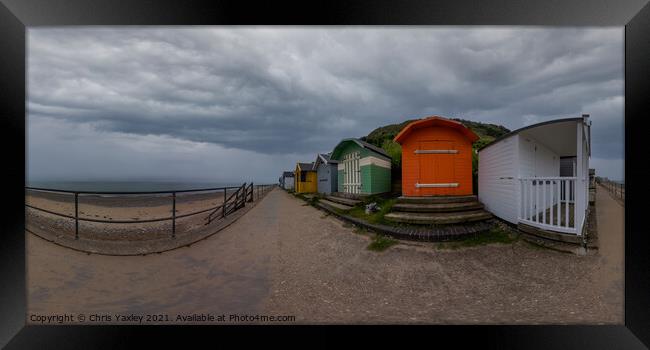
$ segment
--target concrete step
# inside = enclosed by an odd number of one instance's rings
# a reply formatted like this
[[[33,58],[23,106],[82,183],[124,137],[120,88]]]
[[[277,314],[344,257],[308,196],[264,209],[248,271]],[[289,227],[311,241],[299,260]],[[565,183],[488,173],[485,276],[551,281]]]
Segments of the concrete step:
[[[468,196],[439,196],[417,197],[410,197],[404,196],[398,197],[397,202],[399,204],[434,204],[453,203],[474,202],[478,201],[477,196],[470,195]]]
[[[325,199],[331,202],[333,202],[349,206],[351,207],[361,203],[361,202],[362,201],[349,198],[345,198],[336,196],[326,196]]]
[[[453,224],[486,220],[492,217],[492,214],[483,210],[474,210],[476,211],[471,211],[447,213],[421,213],[399,212],[392,212],[384,216],[387,220],[404,223],[413,224],[433,224],[438,225]]]
[[[331,195],[335,197],[342,198],[357,200],[361,200],[369,195],[366,194],[363,194],[359,193],[355,194],[342,192],[333,192]]]
[[[476,201],[472,202],[447,203],[431,204],[425,204],[403,203],[398,203],[392,206],[392,211],[407,212],[427,212],[431,213],[454,212],[459,212],[483,209],[484,205]]]
[[[581,245],[583,242],[583,237],[574,234],[564,233],[548,230],[521,223],[520,222],[517,226],[518,229],[523,232],[534,236],[549,240],[572,244]]]
[[[331,208],[333,208],[341,210],[348,210],[352,209],[352,206],[350,206],[343,204],[327,200],[328,199],[321,199],[318,201],[321,205],[322,204]]]

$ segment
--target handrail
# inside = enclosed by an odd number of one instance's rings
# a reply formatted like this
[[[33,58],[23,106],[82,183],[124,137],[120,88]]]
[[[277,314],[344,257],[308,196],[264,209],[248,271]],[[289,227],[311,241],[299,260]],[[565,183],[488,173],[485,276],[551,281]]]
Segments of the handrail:
[[[241,186],[237,187],[234,188],[237,188],[237,191],[233,193],[223,201],[222,206],[223,207],[225,206],[227,209],[227,204],[229,200],[238,193],[241,188]],[[219,208],[215,208],[215,210],[209,214],[207,218],[205,219],[208,220],[210,223],[212,219],[212,215],[217,212]]]
[[[134,223],[148,223],[164,221],[172,220],[174,218],[173,216],[150,219],[138,220],[109,220],[97,219],[82,217],[75,218],[75,216],[71,215],[64,214],[58,213],[41,208],[36,207],[28,204],[25,204],[26,207],[51,214],[71,219],[77,219],[80,221],[90,222],[105,223],[129,224]],[[221,208],[222,205],[189,213],[181,215],[176,215],[175,218],[178,219],[200,214],[208,211]]]
[[[616,198],[622,200],[624,205],[625,197],[625,183],[614,181],[604,178],[596,177],[595,182],[601,185],[607,190]]]
[[[65,190],[53,189],[34,187],[25,186],[25,189],[32,190],[41,191],[62,193],[81,194],[125,194],[129,195],[148,194],[165,194],[193,192],[201,192],[214,191],[228,189],[234,189],[242,186],[231,186],[212,188],[193,189],[183,190],[176,190],[154,191],[79,191]]]
[[[238,196],[239,193],[246,184],[245,182],[244,184],[236,189],[238,190],[229,196],[222,204],[223,209],[222,211],[223,217],[224,217],[230,213],[228,210],[228,203],[233,197],[234,196]],[[211,223],[213,219],[212,216],[214,214],[218,211],[219,208],[216,208],[215,210],[211,212],[205,220],[208,220],[207,224]]]
[[[176,219],[183,218],[200,214],[211,211],[207,218],[208,224],[213,220],[212,215],[221,209],[223,213],[223,217],[240,208],[244,207],[250,195],[250,202],[254,201],[254,186],[252,182],[249,186],[245,182],[240,186],[228,186],[224,187],[195,189],[168,191],[125,191],[121,192],[113,191],[76,191],[34,187],[25,186],[25,190],[35,191],[74,194],[75,214],[74,216],[37,207],[26,203],[25,207],[64,218],[75,220],[75,239],[79,239],[79,221],[89,222],[122,224],[147,223],[165,221],[172,221],[172,238],[175,238]],[[155,218],[140,220],[109,220],[88,218],[78,216],[78,209],[79,207],[78,198],[80,194],[94,195],[92,194],[129,195],[160,194],[171,194],[172,200],[172,215],[168,217]],[[224,191],[224,202],[216,206],[180,215],[176,215],[176,193],[220,191]],[[259,189],[263,187],[263,192],[267,187],[271,188],[275,185],[258,185],[258,200],[259,198]],[[227,198],[226,194],[228,189],[238,189]],[[236,196],[236,200],[231,202],[231,199]]]

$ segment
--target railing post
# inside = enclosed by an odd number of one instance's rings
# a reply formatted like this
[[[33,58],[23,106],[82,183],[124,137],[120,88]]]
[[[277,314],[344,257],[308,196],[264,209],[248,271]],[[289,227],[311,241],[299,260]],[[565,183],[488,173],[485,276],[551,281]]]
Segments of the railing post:
[[[175,238],[175,229],[176,211],[176,193],[174,192],[172,192],[172,238]]]
[[[225,218],[226,214],[226,208],[227,192],[227,188],[224,188],[224,192],[222,208],[222,218]]]
[[[75,199],[75,240],[78,240],[79,238],[79,229],[78,210],[78,193],[76,192],[74,193]]]

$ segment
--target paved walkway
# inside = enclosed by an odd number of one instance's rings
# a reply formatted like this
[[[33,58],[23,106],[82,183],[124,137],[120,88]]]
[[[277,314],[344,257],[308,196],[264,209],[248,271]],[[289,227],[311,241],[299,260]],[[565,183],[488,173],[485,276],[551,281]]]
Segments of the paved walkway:
[[[624,313],[624,256],[625,252],[624,245],[624,216],[625,212],[624,207],[619,201],[602,186],[598,185],[596,196],[596,213],[598,232],[600,262],[601,270],[598,275],[601,277],[599,287],[604,291],[604,295],[612,300],[615,300],[620,312]]]
[[[544,249],[536,249],[523,242],[507,245],[493,245],[455,250],[443,250],[433,243],[402,243],[381,253],[366,250],[369,238],[277,188],[237,222],[217,234],[186,248],[149,256],[114,257],[82,254],[44,241],[32,235],[27,235],[28,255],[28,311],[32,313],[149,313],[188,314],[192,313],[294,315],[299,323],[516,323],[623,323],[622,291],[611,287],[611,278],[616,271],[613,257],[577,256]],[[602,232],[609,224],[598,222]],[[608,235],[601,235],[601,247],[607,239]]]

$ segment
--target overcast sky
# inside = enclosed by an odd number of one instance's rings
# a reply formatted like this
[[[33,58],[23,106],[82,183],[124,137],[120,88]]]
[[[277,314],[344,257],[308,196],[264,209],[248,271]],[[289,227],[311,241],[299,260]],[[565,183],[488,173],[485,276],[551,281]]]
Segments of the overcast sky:
[[[145,179],[228,182],[276,182],[282,170],[293,170],[296,161],[313,162],[317,152],[329,152],[342,137],[362,137],[378,126],[431,115],[437,115],[500,124],[512,130],[535,122],[591,114],[592,123],[592,165],[600,176],[623,179],[624,134],[623,28],[443,27],[121,27],[28,28],[28,107],[27,162],[29,180],[122,180]]]

